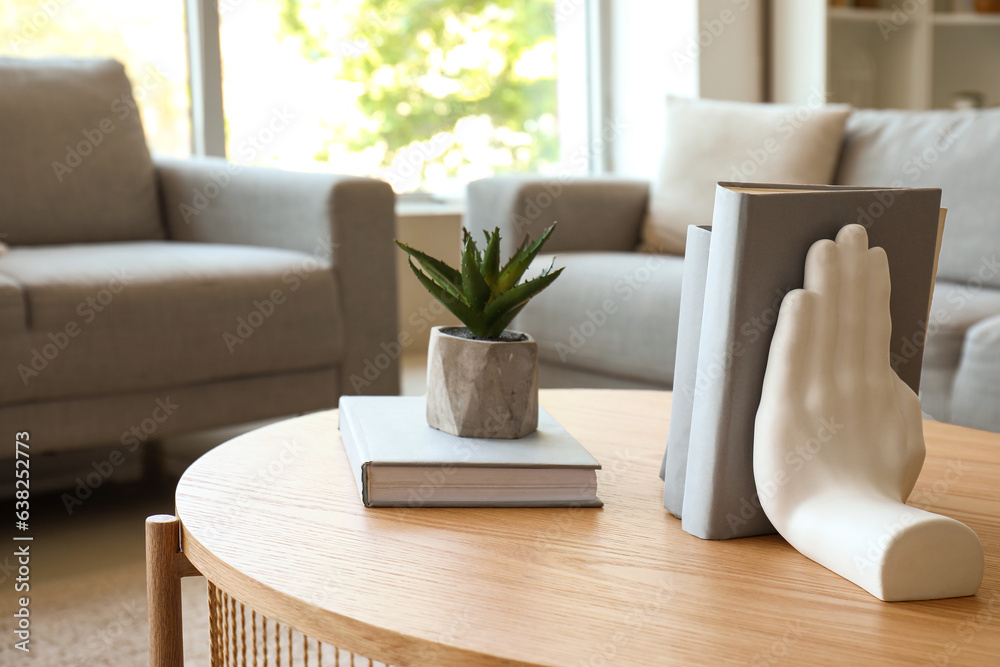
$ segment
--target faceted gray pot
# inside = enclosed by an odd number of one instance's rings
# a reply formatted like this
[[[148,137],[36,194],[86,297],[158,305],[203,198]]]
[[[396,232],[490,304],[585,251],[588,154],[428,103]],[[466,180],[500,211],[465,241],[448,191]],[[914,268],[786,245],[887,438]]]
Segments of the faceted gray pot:
[[[513,341],[464,338],[449,332],[463,332],[470,335],[467,329],[459,327],[434,327],[431,333],[428,355],[427,398],[426,404],[428,425],[456,436],[504,439],[519,438],[536,431],[538,419],[538,358],[537,343],[529,336],[515,332],[504,332],[516,336],[524,336],[523,340]]]

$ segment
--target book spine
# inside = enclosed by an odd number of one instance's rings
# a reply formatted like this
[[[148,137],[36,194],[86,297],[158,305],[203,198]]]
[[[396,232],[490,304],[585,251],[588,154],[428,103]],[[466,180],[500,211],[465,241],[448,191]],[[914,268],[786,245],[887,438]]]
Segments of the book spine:
[[[687,235],[681,293],[670,424],[666,448],[661,466],[660,477],[665,481],[663,503],[665,508],[678,517],[682,517],[682,511],[697,370],[711,235],[710,228],[689,226]]]
[[[367,463],[370,459],[363,429],[353,413],[353,405],[352,398],[344,396],[340,398],[338,416],[340,434],[359,493],[365,506],[369,506],[369,501],[367,483]]]
[[[740,338],[739,309],[746,304],[744,291],[753,283],[753,277],[744,275],[750,199],[747,195],[719,187],[717,191],[705,288],[705,292],[682,508],[684,530],[704,539],[724,539],[775,532],[764,512],[754,504],[756,493],[752,464],[752,418],[758,406],[748,404],[748,397],[736,395],[738,383],[733,380],[744,377],[749,355]],[[745,422],[747,416],[741,412],[737,420],[733,414],[738,410],[749,411],[751,428],[735,428],[734,424]]]

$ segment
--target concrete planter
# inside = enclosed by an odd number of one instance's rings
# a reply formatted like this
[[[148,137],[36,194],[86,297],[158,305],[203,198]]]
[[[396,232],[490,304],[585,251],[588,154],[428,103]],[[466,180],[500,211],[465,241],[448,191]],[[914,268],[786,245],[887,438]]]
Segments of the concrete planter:
[[[457,436],[505,439],[519,438],[536,431],[538,419],[538,357],[537,344],[529,335],[519,341],[495,341],[464,338],[449,332],[468,332],[462,327],[435,327],[431,333],[428,355],[427,422],[432,427]]]

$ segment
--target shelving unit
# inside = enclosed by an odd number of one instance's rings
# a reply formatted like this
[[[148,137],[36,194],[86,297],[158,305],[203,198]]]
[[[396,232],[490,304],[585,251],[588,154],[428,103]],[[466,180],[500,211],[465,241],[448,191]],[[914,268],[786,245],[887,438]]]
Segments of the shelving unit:
[[[909,3],[914,11],[908,14],[898,8],[905,3],[896,3],[895,9],[868,9],[828,6],[827,0],[774,0],[772,15],[773,48],[771,70],[772,92],[776,102],[804,103],[823,95],[830,102],[844,102],[860,108],[892,108],[921,109],[950,107],[956,94],[979,92],[987,106],[1000,105],[1000,14],[956,13],[946,11],[949,2]]]
[[[989,27],[990,26],[1000,26],[1000,13],[993,14],[960,12],[936,12],[933,16],[933,20],[936,25],[971,26]]]
[[[830,21],[844,21],[866,23],[892,19],[892,11],[880,9],[859,9],[847,7],[830,7],[828,10],[828,17]]]

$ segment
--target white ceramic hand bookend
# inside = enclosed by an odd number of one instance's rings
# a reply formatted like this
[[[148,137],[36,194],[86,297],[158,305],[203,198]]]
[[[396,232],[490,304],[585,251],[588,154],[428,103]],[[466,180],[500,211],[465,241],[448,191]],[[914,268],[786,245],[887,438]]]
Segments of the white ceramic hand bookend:
[[[813,244],[806,258],[804,289],[790,292],[783,300],[769,354],[761,402],[756,416],[753,459],[755,480],[763,510],[781,535],[801,553],[885,601],[931,599],[975,595],[985,569],[983,550],[978,536],[962,522],[905,505],[921,469],[925,455],[919,398],[890,368],[889,268],[883,248],[868,249],[867,231],[858,224],[841,229],[835,243],[826,239]]]

